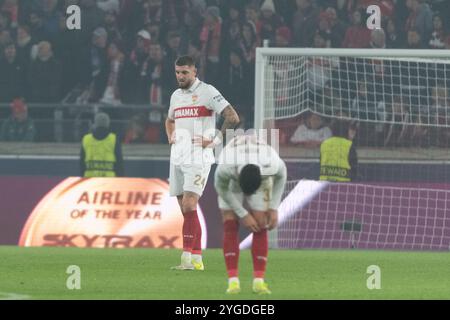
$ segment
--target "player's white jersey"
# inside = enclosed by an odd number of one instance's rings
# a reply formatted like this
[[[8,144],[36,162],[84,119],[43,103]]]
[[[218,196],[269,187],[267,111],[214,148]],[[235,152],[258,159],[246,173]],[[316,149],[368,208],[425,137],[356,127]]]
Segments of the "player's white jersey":
[[[229,103],[214,86],[204,83],[197,78],[190,89],[177,89],[171,96],[170,106],[168,114],[168,118],[175,121],[175,142],[171,148],[171,162],[178,165],[185,164],[210,164],[215,162],[214,156],[212,148],[202,148],[201,146],[193,145],[192,140],[197,136],[202,136],[207,139],[214,139],[216,128],[216,115],[221,113],[229,104]]]
[[[260,189],[271,189],[269,209],[277,209],[281,201],[287,177],[286,166],[284,162],[273,148],[254,136],[242,136],[236,137],[230,141],[224,149],[219,157],[219,164],[216,170],[215,177],[215,187],[218,194],[237,215],[241,217],[247,215],[247,210],[243,207],[242,202],[238,200],[237,194],[243,194],[238,182],[240,172],[245,165],[252,164],[259,166],[262,177],[262,181]]]

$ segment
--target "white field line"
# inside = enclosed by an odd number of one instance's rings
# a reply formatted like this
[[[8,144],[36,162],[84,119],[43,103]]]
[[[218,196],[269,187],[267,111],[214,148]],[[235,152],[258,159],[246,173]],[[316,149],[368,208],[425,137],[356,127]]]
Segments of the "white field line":
[[[1,292],[0,293],[0,300],[24,300],[31,299],[31,296],[22,294],[15,293]]]

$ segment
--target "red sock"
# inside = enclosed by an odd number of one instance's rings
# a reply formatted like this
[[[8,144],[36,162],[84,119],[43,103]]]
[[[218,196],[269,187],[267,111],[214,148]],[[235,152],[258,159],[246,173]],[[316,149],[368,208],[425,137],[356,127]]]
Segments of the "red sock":
[[[239,256],[240,250],[239,252],[238,229],[238,221],[234,220],[226,220],[224,223],[223,248],[223,250],[228,277],[238,277],[238,264]]]
[[[268,234],[266,229],[261,231],[253,234],[252,249],[251,248],[252,253],[254,270],[254,278],[264,278],[266,268],[268,252]]]
[[[193,247],[194,243],[196,230],[196,226],[195,219],[197,218],[197,214],[196,210],[184,213],[184,220],[182,234],[183,232],[183,250],[187,252],[192,252]]]
[[[198,216],[197,212],[196,211],[195,218],[196,230],[195,239],[193,244],[193,248],[192,253],[193,254],[201,255],[202,253],[201,239],[202,235],[202,231],[200,222]]]

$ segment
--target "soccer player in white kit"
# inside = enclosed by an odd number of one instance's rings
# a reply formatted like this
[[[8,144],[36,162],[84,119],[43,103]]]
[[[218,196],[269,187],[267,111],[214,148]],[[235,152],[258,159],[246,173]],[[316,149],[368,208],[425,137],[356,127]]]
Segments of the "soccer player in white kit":
[[[233,294],[241,292],[238,274],[239,246],[239,221],[253,233],[252,247],[251,249],[253,261],[253,292],[259,294],[271,294],[268,286],[264,279],[268,253],[268,231],[276,227],[278,222],[278,211],[287,178],[286,165],[275,150],[269,145],[253,136],[244,135],[232,139],[223,150],[219,158],[219,164],[215,173],[215,188],[218,194],[218,202],[223,218],[224,229],[223,246],[224,257],[229,280],[227,293]]]
[[[183,251],[180,265],[173,268],[179,270],[204,270],[201,252],[201,228],[197,214],[197,204],[204,190],[210,170],[211,164],[215,162],[213,149],[217,144],[221,143],[227,129],[236,127],[239,122],[239,117],[234,109],[216,88],[199,80],[196,76],[196,69],[194,60],[188,56],[182,56],[175,61],[175,71],[179,88],[171,96],[169,112],[165,123],[168,140],[171,145],[169,185],[170,183],[170,195],[177,197],[184,218],[183,229]],[[220,134],[216,132],[216,114],[220,114],[225,118]]]

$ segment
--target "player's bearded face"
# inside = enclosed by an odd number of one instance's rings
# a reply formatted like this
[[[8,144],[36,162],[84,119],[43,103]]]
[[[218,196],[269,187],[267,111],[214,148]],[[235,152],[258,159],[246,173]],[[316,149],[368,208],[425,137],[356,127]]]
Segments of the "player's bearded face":
[[[195,80],[196,76],[196,68],[193,66],[175,66],[175,71],[178,84],[181,89],[189,89]]]

